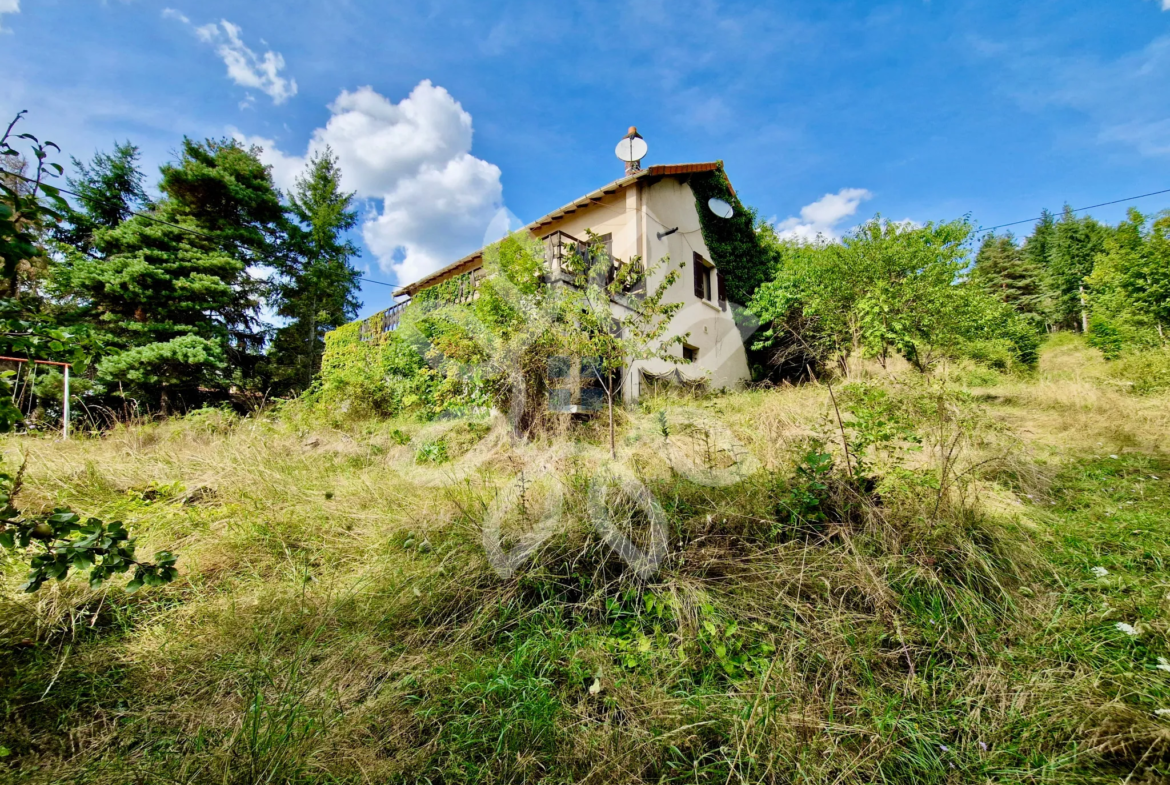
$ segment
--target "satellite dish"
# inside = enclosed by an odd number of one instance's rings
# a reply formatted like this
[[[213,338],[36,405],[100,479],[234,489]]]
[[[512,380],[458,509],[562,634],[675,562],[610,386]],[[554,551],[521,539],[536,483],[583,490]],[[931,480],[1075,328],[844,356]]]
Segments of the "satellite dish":
[[[621,160],[629,164],[637,162],[646,155],[648,147],[645,141],[638,133],[635,127],[630,127],[629,132],[618,144],[615,151],[616,156]]]
[[[722,218],[731,218],[734,214],[734,208],[727,201],[717,198],[711,198],[708,202],[708,206],[712,213]]]

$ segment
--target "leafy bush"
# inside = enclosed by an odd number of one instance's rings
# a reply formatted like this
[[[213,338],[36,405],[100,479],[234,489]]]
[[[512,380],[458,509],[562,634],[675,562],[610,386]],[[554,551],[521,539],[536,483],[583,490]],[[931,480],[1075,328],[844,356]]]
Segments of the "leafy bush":
[[[415,453],[415,462],[421,464],[429,463],[434,464],[440,464],[449,461],[448,445],[442,438],[437,440],[427,441],[419,445]]]
[[[373,415],[386,417],[413,413],[428,414],[433,410],[440,380],[415,346],[397,331],[373,336],[367,341],[361,340],[361,323],[352,323],[327,334],[320,377],[315,385],[304,397],[305,403],[314,409],[324,410],[334,417],[340,415],[356,418]]]
[[[1114,376],[1132,382],[1134,392],[1144,394],[1170,389],[1170,348],[1163,348],[1124,355],[1111,366],[1110,370]]]
[[[754,348],[769,351],[773,368],[783,369],[795,357],[803,367],[844,363],[858,351],[883,363],[894,353],[902,356],[920,370],[928,370],[941,356],[987,358],[1001,367],[1032,366],[1038,359],[1039,335],[1034,325],[1007,305],[986,294],[982,289],[961,283],[961,276],[968,263],[966,243],[973,229],[965,220],[918,227],[874,218],[837,243],[824,240],[780,244],[781,262],[775,278],[759,288],[748,307],[764,324]]]

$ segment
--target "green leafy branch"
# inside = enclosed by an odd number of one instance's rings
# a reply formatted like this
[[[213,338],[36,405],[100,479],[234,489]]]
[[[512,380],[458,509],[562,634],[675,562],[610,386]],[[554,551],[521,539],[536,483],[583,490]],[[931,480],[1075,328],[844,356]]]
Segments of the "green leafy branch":
[[[178,556],[166,551],[156,552],[153,563],[136,560],[135,543],[122,521],[105,522],[93,517],[84,520],[68,508],[57,508],[50,515],[24,516],[13,504],[20,489],[24,468],[23,464],[15,477],[0,472],[0,546],[11,552],[27,553],[29,549],[40,550],[28,560],[31,569],[21,589],[32,594],[49,580],[63,581],[72,570],[87,572],[90,587],[97,588],[114,575],[134,571],[126,589],[133,591],[145,586],[159,586],[173,581],[178,574],[175,566]]]

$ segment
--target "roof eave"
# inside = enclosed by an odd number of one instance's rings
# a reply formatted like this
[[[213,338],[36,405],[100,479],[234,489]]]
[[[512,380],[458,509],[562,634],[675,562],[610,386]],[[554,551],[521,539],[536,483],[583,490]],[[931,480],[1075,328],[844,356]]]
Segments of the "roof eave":
[[[524,229],[534,233],[542,226],[548,224],[580,209],[586,209],[600,202],[603,197],[614,194],[644,177],[658,177],[714,171],[720,169],[722,165],[720,161],[686,164],[655,165],[614,181],[547,214],[525,226]],[[455,271],[461,266],[482,256],[482,248],[422,278],[395,291],[394,296],[413,296],[420,290],[433,281]]]

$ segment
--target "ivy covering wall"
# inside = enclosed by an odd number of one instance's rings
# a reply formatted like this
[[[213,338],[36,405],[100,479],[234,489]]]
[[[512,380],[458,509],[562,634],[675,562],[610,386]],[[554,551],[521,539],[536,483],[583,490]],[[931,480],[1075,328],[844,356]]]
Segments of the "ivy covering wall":
[[[716,171],[693,174],[689,182],[696,199],[696,206],[704,241],[712,257],[711,261],[724,273],[729,299],[745,305],[759,286],[772,278],[775,272],[773,256],[761,242],[755,228],[756,212],[742,204],[733,191],[721,163]],[[734,214],[731,218],[722,218],[711,212],[708,203],[711,198],[719,198],[733,206]]]
[[[372,414],[391,416],[417,409],[426,410],[434,398],[435,376],[415,347],[406,341],[395,331],[374,333],[365,341],[361,340],[362,322],[354,322],[340,327],[325,336],[325,347],[319,379],[307,396],[309,402],[335,413],[359,415]]]
[[[473,271],[449,279],[440,283],[421,290],[412,298],[412,302],[418,304],[429,304],[452,305],[466,303],[472,299],[474,291]]]

